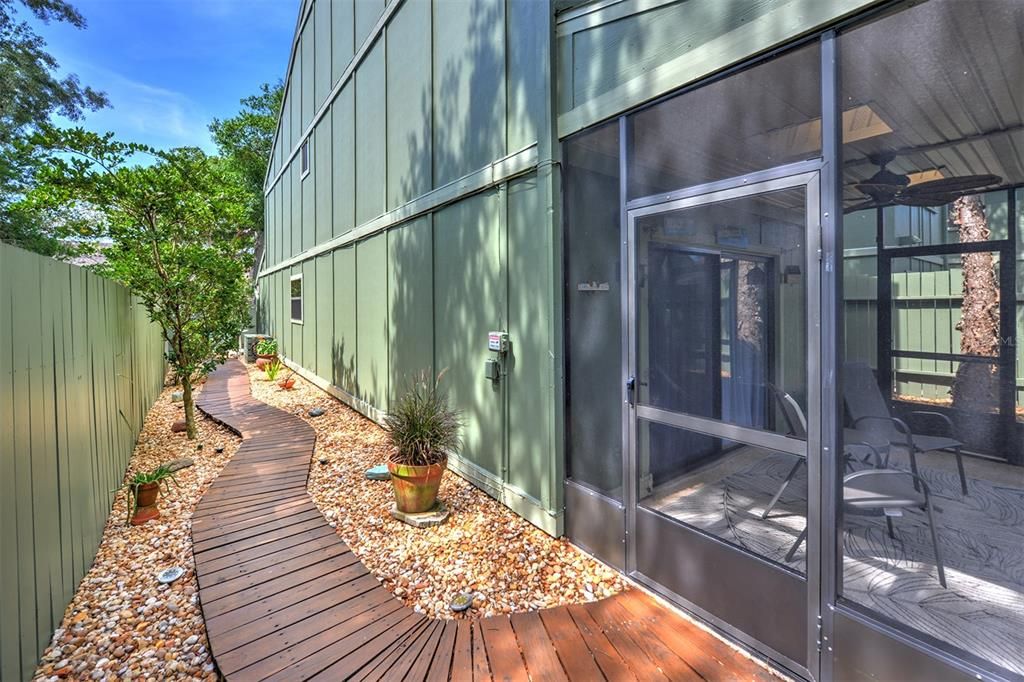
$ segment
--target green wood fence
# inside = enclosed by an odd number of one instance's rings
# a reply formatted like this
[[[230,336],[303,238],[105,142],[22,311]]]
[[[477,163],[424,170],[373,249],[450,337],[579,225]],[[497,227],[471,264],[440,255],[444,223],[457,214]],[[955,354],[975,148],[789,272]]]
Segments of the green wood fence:
[[[165,367],[160,332],[124,287],[81,269],[0,243],[0,463],[0,680],[28,679],[80,581],[92,563],[113,500],[111,490],[119,486],[146,412],[161,390]]]

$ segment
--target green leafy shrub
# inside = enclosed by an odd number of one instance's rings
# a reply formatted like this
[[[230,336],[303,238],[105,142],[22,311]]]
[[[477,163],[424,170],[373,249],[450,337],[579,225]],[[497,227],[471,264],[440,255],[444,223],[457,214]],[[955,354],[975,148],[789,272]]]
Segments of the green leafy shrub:
[[[439,386],[443,372],[433,381],[425,373],[417,378],[407,392],[401,396],[394,407],[384,420],[384,425],[394,449],[392,460],[400,464],[418,466],[446,463],[448,454],[457,452],[461,446],[461,431],[463,424],[461,413],[449,407],[447,394],[441,391]]]
[[[278,351],[278,344],[276,339],[268,338],[262,338],[256,343],[255,350],[258,355],[276,355]]]

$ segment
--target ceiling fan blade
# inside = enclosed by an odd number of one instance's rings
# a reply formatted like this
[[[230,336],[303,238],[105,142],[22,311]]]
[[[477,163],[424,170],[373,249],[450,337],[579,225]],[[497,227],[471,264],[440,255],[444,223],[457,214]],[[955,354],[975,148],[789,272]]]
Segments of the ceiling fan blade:
[[[948,194],[952,193],[958,195],[968,192],[1000,183],[1003,179],[999,176],[990,174],[958,176],[933,180],[912,185],[902,190],[903,196],[932,195]]]
[[[903,192],[892,199],[895,204],[906,206],[927,207],[939,207],[951,203],[961,196],[961,193],[931,193],[927,194],[911,193]]]
[[[844,214],[847,214],[858,211],[877,207],[883,204],[871,199],[844,209]]]

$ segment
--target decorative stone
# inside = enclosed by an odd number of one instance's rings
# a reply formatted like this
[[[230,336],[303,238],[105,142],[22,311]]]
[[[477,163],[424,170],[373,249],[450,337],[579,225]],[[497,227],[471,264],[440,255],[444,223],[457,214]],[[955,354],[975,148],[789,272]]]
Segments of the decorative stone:
[[[390,480],[390,473],[386,465],[377,465],[366,470],[365,477],[370,480],[379,481],[385,481]]]
[[[407,513],[399,511],[396,504],[392,504],[390,511],[392,517],[409,525],[419,528],[426,528],[440,525],[445,522],[450,513],[448,508],[442,501],[438,501],[434,508],[426,512],[418,513]]]
[[[180,567],[171,567],[157,573],[157,579],[160,583],[167,584],[174,582],[184,574],[184,569]]]
[[[310,417],[317,417],[322,416],[326,411],[320,407],[316,407],[309,410],[308,413]]]
[[[474,595],[470,593],[460,593],[451,600],[449,607],[453,612],[463,612],[472,607],[474,599]]]
[[[171,427],[171,432],[178,433],[185,432],[187,429],[186,420],[176,420]]]
[[[318,462],[322,465],[324,465],[328,463],[329,459],[325,456],[321,456],[320,458],[319,456]]]
[[[181,458],[167,462],[162,465],[168,468],[172,473],[194,465],[194,461],[189,458]]]
[[[220,454],[224,452],[224,446],[216,446],[215,449],[215,453]]]
[[[176,403],[183,401],[183,391],[176,391],[171,393],[171,401]]]

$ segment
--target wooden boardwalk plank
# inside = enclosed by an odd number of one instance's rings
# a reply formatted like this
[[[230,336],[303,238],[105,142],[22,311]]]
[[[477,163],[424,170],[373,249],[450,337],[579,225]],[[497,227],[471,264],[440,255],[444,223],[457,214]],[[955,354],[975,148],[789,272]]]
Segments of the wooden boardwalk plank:
[[[326,680],[350,679],[446,682],[505,680],[753,679],[767,681],[772,674],[719,640],[636,590],[598,602],[515,615],[453,621],[430,620],[402,604],[373,577],[324,519],[305,490],[317,434],[302,418],[252,399],[244,365],[232,361],[212,372],[197,399],[197,406],[212,418],[241,434],[243,443],[197,505],[192,519],[193,547],[200,598],[212,655],[227,679]]]

